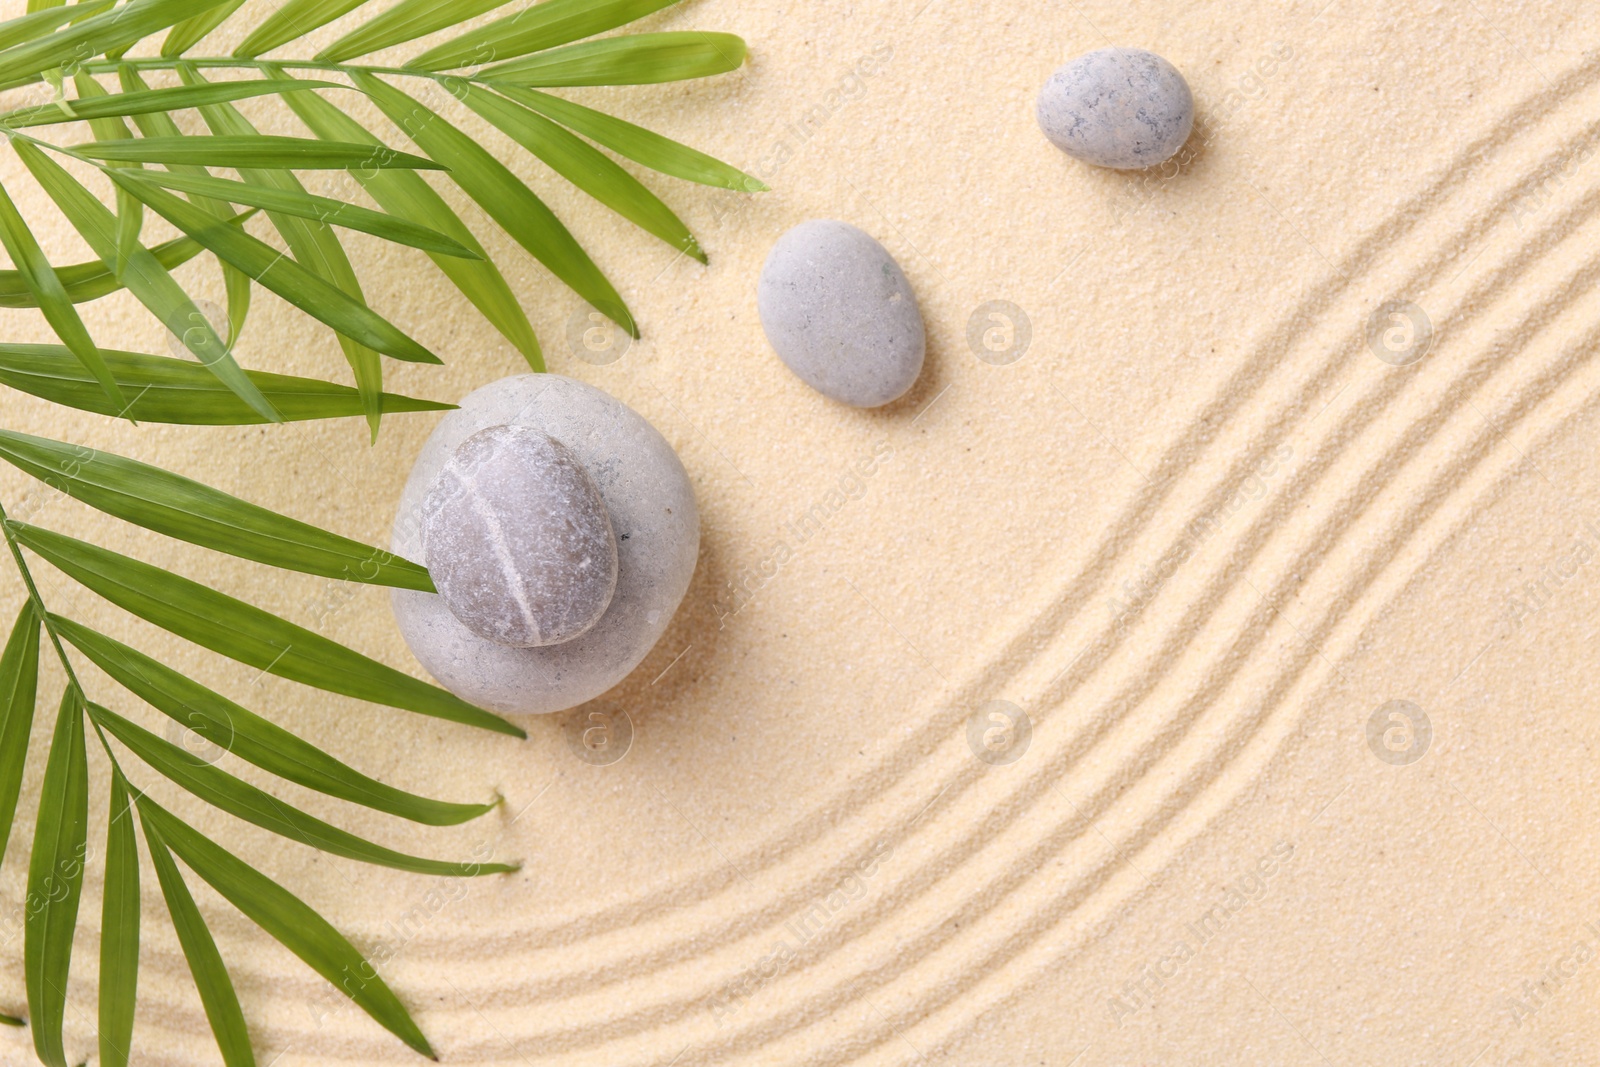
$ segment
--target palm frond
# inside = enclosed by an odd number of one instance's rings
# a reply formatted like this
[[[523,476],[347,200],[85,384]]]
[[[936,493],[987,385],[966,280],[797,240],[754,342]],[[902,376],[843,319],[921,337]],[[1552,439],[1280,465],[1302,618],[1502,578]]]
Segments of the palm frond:
[[[1,307],[38,309],[58,343],[0,343],[0,383],[57,405],[138,422],[225,426],[363,416],[375,437],[383,414],[440,410],[451,405],[383,392],[383,358],[439,363],[435,352],[369,305],[345,242],[350,231],[424,254],[537,371],[545,365],[522,298],[447,197],[459,191],[566,287],[637,336],[639,329],[617,288],[547,202],[549,193],[486,150],[471,124],[487,122],[564,181],[682,254],[704,262],[707,255],[675,210],[619,159],[677,179],[744,192],[766,188],[756,177],[663,135],[543,90],[598,85],[647,85],[733,72],[745,59],[745,42],[727,33],[671,31],[611,34],[676,0],[543,0],[471,29],[458,29],[509,0],[399,0],[378,12],[372,0],[287,0],[252,29],[232,56],[195,54],[242,9],[242,0],[30,0],[27,13],[0,24],[0,89],[43,81],[53,92],[45,103],[0,113],[0,134],[99,261],[57,264],[37,236],[49,230],[19,206],[38,202],[0,187]],[[120,693],[272,778],[418,825],[450,826],[483,816],[499,803],[436,800],[387,785],[133,646],[48,608],[30,571],[41,559],[87,590],[190,643],[310,688],[519,737],[519,728],[436,687],[210,585],[42,526],[10,519],[0,507],[0,532],[29,593],[0,657],[0,856],[15,819],[35,717],[42,638],[67,676],[48,747],[29,857],[30,908],[25,925],[24,976],[36,1054],[51,1067],[69,1062],[63,1025],[88,842],[90,736],[110,761],[99,955],[99,1062],[120,1067],[132,1059],[140,934],[138,828],[225,1064],[254,1064],[248,1028],[219,946],[185,879],[196,875],[413,1050],[431,1056],[430,1045],[402,1002],[346,938],[305,903],[142,792],[137,777],[150,771],[191,799],[325,853],[410,872],[469,877],[514,870],[514,865],[424,858],[352,834],[193,754],[115,708]],[[164,536],[275,568],[350,583],[431,590],[424,567],[157,467],[69,443],[0,429],[0,459],[91,507]],[[355,384],[247,370],[237,357],[256,283],[331,330]],[[112,350],[94,340],[80,306],[124,290],[173,334],[184,358]],[[227,327],[210,320],[172,273],[206,252],[219,264],[227,295]],[[287,108],[309,135],[264,134],[239,106]],[[320,169],[348,172],[360,192],[351,198],[308,190],[296,173]],[[307,59],[289,55],[312,31],[350,16],[331,44]],[[334,96],[356,92],[383,116],[373,129]],[[90,697],[76,669],[89,663],[117,690]],[[354,61],[431,38],[393,67]],[[146,246],[147,217],[163,218],[182,236]],[[446,110],[424,104],[416,86],[448,93]],[[197,111],[208,130],[199,136],[178,115]]]
[[[102,262],[97,261],[54,267],[68,299],[75,303],[91,302],[123,288],[115,272]],[[0,270],[0,308],[38,308],[39,303],[22,272],[14,270]],[[204,247],[185,237],[171,240],[150,248],[150,252],[162,266],[170,271],[205,251]]]
[[[55,403],[93,413],[114,416],[124,415],[137,421],[192,425],[252,425],[268,421],[253,404],[247,403],[201,365],[187,360],[107,349],[102,352],[118,384],[133,397],[125,412],[112,405],[101,389],[63,345],[0,344],[0,383]],[[322,380],[255,371],[244,371],[246,379],[282,421],[316,420],[361,415],[364,409],[356,389]],[[388,393],[382,394],[384,413],[445,410],[454,405]]]

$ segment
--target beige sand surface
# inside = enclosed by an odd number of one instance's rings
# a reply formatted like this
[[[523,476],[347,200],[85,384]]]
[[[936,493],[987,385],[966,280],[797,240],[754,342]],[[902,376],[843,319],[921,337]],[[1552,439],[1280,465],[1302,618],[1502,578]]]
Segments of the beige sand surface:
[[[580,362],[563,340],[577,301],[487,224],[479,229],[530,308],[553,368],[610,390],[649,417],[682,453],[704,509],[702,560],[684,608],[657,650],[607,701],[630,714],[637,736],[623,761],[599,768],[574,757],[559,719],[531,720],[525,744],[338,699],[236,666],[135,623],[42,568],[49,603],[119,633],[389,781],[457,800],[505,795],[505,811],[460,829],[420,831],[298,791],[285,796],[377,840],[433,855],[517,858],[521,874],[456,884],[362,867],[283,842],[180,798],[175,805],[317,906],[378,960],[448,1064],[899,1064],[1568,1064],[1597,1062],[1600,924],[1594,639],[1600,616],[1595,179],[1600,33],[1584,4],[1349,0],[785,3],[696,0],[648,25],[735,30],[751,42],[749,66],[713,83],[583,94],[765,176],[776,190],[755,198],[658,181],[711,253],[704,269],[603,213],[491,138],[585,239],[635,309],[646,337],[607,367]],[[883,239],[911,276],[930,327],[929,369],[914,393],[885,411],[851,411],[809,392],[766,350],[755,312],[754,278],[776,235],[811,216],[846,218]],[[431,416],[391,417],[374,449],[356,420],[267,429],[133,428],[4,394],[4,425],[140,456],[350,535],[379,542]],[[1034,128],[1033,94],[1056,64],[1107,42],[1156,49],[1189,75],[1205,124],[1182,171],[1144,179],[1072,163]],[[264,1064],[419,1062],[202,885]],[[381,593],[343,591],[143,535],[0,474],[6,507],[209,580],[413,671]],[[351,240],[372,303],[448,357],[445,369],[390,365],[395,389],[448,400],[519,367],[517,357],[420,256]],[[216,1054],[154,885],[147,876],[138,1063],[215,1063]],[[261,293],[240,353],[254,367],[343,377],[331,335]],[[1397,369],[1368,350],[1366,320],[1391,298],[1420,305],[1435,331],[1427,356]],[[1025,309],[1032,345],[1010,366],[981,362],[967,342],[969,316],[993,299]],[[1020,706],[1033,725],[1029,749],[1007,766],[974,758],[966,724],[992,700]],[[1388,700],[1412,700],[1433,730],[1419,761],[1387,764],[1368,743],[1368,718]],[[88,907],[73,981],[68,1050],[92,1052],[96,906]],[[163,333],[119,296],[92,307],[102,341],[165,352]],[[22,1006],[15,916],[0,933],[0,1009]],[[24,869],[16,837],[0,871],[3,899],[20,900]],[[46,339],[33,315],[4,312],[4,337]],[[30,1062],[26,1036],[6,1030],[0,1062]],[[195,263],[183,276],[218,299],[215,268]],[[87,256],[58,226],[51,251]],[[103,677],[95,693],[142,714]]]

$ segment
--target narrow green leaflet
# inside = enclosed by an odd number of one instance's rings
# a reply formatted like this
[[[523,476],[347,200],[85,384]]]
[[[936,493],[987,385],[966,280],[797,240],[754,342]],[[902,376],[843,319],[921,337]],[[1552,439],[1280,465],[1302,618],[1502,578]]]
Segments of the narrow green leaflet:
[[[4,854],[10,836],[23,778],[36,701],[40,625],[30,601],[24,603],[0,659],[0,857]]]
[[[245,0],[225,0],[220,5],[175,25],[163,41],[161,55],[167,57],[180,56],[219,26],[243,4]]]
[[[584,106],[536,90],[506,85],[496,85],[497,91],[620,154],[659,172],[698,183],[745,192],[761,192],[769,188],[764,182],[710,156],[647,129]]]
[[[0,429],[0,457],[37,479],[99,510],[160,533],[217,551],[289,570],[352,581],[433,592],[434,587],[424,567],[387,552],[287,517],[166,470],[106,452]]]
[[[63,345],[6,344],[0,341],[0,383],[57,404],[105,415],[123,415],[141,422],[199,425],[253,425],[268,421],[196,362],[170,357],[108,350],[102,351],[115,378],[133,399],[125,413],[114,407],[99,386]],[[360,395],[351,387],[309,378],[246,370],[247,377],[286,422],[358,416],[364,413]],[[451,404],[386,393],[382,396],[384,413],[448,410]]]
[[[397,5],[383,12],[343,37],[315,56],[318,61],[339,63],[458,25],[505,4],[509,0],[403,0]]]
[[[17,539],[77,581],[134,614],[195,643],[259,669],[321,689],[422,714],[522,737],[521,729],[450,694],[269,613],[163,569],[48,530],[13,521],[8,524]]]
[[[492,811],[495,805],[450,803],[417,796],[369,778],[293,734],[138,651],[71,620],[52,615],[52,623],[62,635],[116,681],[150,705],[225,751],[284,779],[334,797],[426,825],[457,825]]]
[[[22,1027],[26,1026],[26,1020],[13,1016],[4,1014],[0,1014],[0,1025],[16,1027]]]
[[[595,35],[628,23],[673,4],[679,0],[547,0],[461,35],[415,58],[406,66],[426,70],[442,70],[512,59]]]
[[[450,165],[452,178],[510,234],[553,273],[597,309],[638,338],[639,334],[631,314],[615,289],[550,209],[505,166],[468,136],[411,97],[367,73],[356,71],[351,75],[358,88],[366,92],[386,115],[425,151]]]
[[[301,900],[149,800],[141,805],[145,818],[159,822],[162,837],[183,862],[238,909],[356,1003],[366,1013],[417,1052],[433,1058],[433,1050],[397,997],[361,954],[335,928]]]
[[[88,0],[66,8],[60,6],[43,9],[34,9],[19,17],[0,22],[0,41],[17,44],[33,40],[53,32],[72,20],[100,12],[114,4],[117,0]]]
[[[57,267],[56,272],[69,299],[76,303],[90,302],[120,290],[122,286],[111,269],[99,260]],[[204,251],[203,246],[186,237],[180,237],[150,248],[150,252],[165,269],[172,270]],[[17,271],[0,270],[0,308],[32,308],[38,306],[37,301]]]
[[[56,334],[95,377],[110,398],[121,408],[125,408],[126,400],[108,369],[98,347],[80,318],[73,303],[37,241],[6,191],[0,185],[0,242],[6,249],[21,276],[37,300],[45,318]]]
[[[108,170],[113,181],[132,192],[168,221],[270,290],[337,331],[380,352],[407,361],[441,364],[441,360],[358,300],[258,239],[218,220],[200,208],[149,183]]]
[[[96,160],[189,165],[226,168],[291,169],[449,169],[444,165],[418,156],[386,149],[376,151],[372,146],[259,134],[239,137],[213,136],[146,137],[130,141],[95,141],[69,146],[74,153]]]
[[[282,89],[268,81],[253,80],[216,83],[194,88],[185,86],[105,95],[90,99],[81,97],[72,102],[73,114],[69,115],[57,109],[32,108],[0,114],[0,124],[13,128],[21,128],[111,117],[126,117],[198,107],[202,105],[277,94]],[[336,88],[343,86],[330,82],[315,82],[318,87]]]
[[[141,794],[137,799],[141,823],[167,908],[226,1067],[256,1067],[247,1027],[233,984],[210,933],[155,822],[151,817],[155,803]]]
[[[140,928],[139,861],[133,815],[129,803],[129,787],[119,768],[112,768],[105,879],[102,902],[99,990],[99,1046],[101,1067],[128,1067],[137,994]]]
[[[293,213],[269,212],[269,217],[299,264],[348,294],[355,301],[364,303],[362,287],[336,233],[322,220],[312,221]],[[363,400],[372,441],[376,442],[381,419],[382,366],[378,351],[342,334],[337,338]],[[231,104],[216,104],[201,108],[204,119],[213,133],[231,137],[252,137],[259,133]],[[244,184],[285,196],[308,195],[298,179],[291,172],[266,169],[244,169],[240,171]],[[204,84],[204,79],[191,64],[180,64],[179,73],[186,85]]]
[[[129,258],[141,240],[144,217],[143,204],[121,189],[115,189],[117,226],[117,257],[113,266],[118,277],[126,273]],[[130,140],[132,136],[123,118],[100,116],[87,118],[92,132],[99,141]],[[107,98],[109,94],[89,72],[79,69],[74,76],[74,82],[81,100],[90,105]],[[138,164],[114,163],[116,167],[140,169]]]
[[[705,264],[706,256],[683,222],[645,186],[614,161],[560,125],[528,109],[460,79],[448,79],[447,88],[472,109],[589,195],[671,246]]]
[[[24,921],[24,974],[36,1054],[47,1067],[67,1067],[62,1036],[73,937],[81,895],[84,862],[87,854],[87,773],[82,706],[76,689],[69,685],[61,701],[42,784],[28,876],[28,890]]]
[[[132,294],[178,337],[209,371],[267,421],[280,421],[281,417],[234,360],[227,346],[216,334],[205,317],[163,266],[141,246],[128,252],[126,269],[118,275]],[[29,170],[103,262],[113,270],[125,250],[119,246],[116,219],[95,196],[42,151],[20,140],[13,144]],[[216,226],[243,237],[241,230],[227,222],[213,220]]]
[[[730,72],[741,67],[746,55],[745,41],[733,34],[694,31],[623,35],[577,44],[497,65],[480,72],[480,78],[527,86],[587,86],[649,84],[695,79]]]
[[[318,850],[359,861],[415,873],[462,877],[507,872],[517,869],[508,865],[434,860],[406,855],[367,841],[312,816],[194,756],[181,747],[92,702],[86,706],[97,725],[111,734],[153,769],[202,800],[252,824]]]
[[[127,176],[178,191],[295,216],[368,233],[390,241],[443,255],[471,259],[481,258],[478,254],[434,229],[387,214],[307,192],[273,189],[220,178],[194,177],[163,171],[129,171]]]
[[[76,24],[33,40],[0,49],[0,87],[32,81],[47,70],[74,61],[82,61],[132,44],[153,33],[219,5],[225,0],[133,0],[123,6],[101,13]]]
[[[371,197],[392,215],[433,226],[479,256],[481,262],[429,254],[449,279],[519,351],[537,373],[545,370],[538,343],[523,308],[479,242],[451,208],[423,177],[405,169],[353,173]],[[319,138],[376,144],[383,144],[349,116],[313,92],[285,92],[284,100]],[[280,71],[274,71],[274,76],[292,81]]]
[[[251,278],[232,265],[223,261],[221,265],[228,302],[229,344],[236,344],[242,335],[251,300]],[[159,111],[133,116],[142,135],[149,137],[177,137],[183,134],[170,115]],[[119,68],[119,79],[125,92],[151,91],[134,66],[123,63]],[[219,219],[227,220],[232,214],[231,206],[223,202],[191,195],[190,200]],[[168,168],[169,173],[205,178],[210,176],[205,167],[174,165]]]
[[[253,58],[280,46],[295,40],[359,7],[366,0],[289,0],[246,38],[233,54],[238,58]]]

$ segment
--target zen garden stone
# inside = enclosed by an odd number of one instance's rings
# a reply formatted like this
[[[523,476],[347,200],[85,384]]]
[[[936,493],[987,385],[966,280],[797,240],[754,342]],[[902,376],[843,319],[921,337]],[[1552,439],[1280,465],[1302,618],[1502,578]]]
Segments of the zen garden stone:
[[[793,227],[778,240],[767,259],[758,284],[758,310],[767,339],[779,357],[799,378],[828,397],[858,407],[878,407],[901,397],[919,377],[925,356],[925,326],[910,284],[896,261],[873,237],[845,222],[814,219]]]
[[[1119,169],[1140,169],[1160,164],[1178,152],[1190,135],[1194,117],[1194,102],[1189,86],[1181,73],[1161,56],[1137,48],[1105,48],[1082,55],[1054,72],[1041,91],[1037,103],[1037,120],[1046,137],[1068,154],[1093,165]]]
[[[561,643],[584,633],[604,614],[617,582],[617,548],[606,506],[588,475],[567,447],[538,430],[505,424],[481,430],[461,444],[449,458],[422,504],[424,559],[440,595],[453,614],[473,633],[497,643],[519,647],[536,647]]]
[[[551,373],[501,379],[472,393],[443,419],[423,447],[405,487],[392,537],[393,551],[426,562],[439,594],[392,589],[392,603],[400,630],[416,658],[442,685],[465,700],[507,714],[557,712],[596,698],[625,678],[657,643],[687,590],[698,556],[699,514],[688,476],[669,443],[637,413],[601,390]]]

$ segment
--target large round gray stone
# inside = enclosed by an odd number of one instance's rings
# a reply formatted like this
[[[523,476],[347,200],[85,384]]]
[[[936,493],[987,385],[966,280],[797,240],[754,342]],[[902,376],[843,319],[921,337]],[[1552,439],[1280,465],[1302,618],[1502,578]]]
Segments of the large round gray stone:
[[[814,219],[793,227],[778,240],[767,259],[758,284],[758,311],[767,338],[778,356],[797,376],[823,394],[855,407],[877,407],[903,396],[920,374],[925,356],[925,326],[910,284],[896,261],[874,238],[846,222]]]
[[[1065,64],[1048,79],[1037,100],[1037,121],[1048,138],[1069,155],[1095,165],[1119,169],[1141,169],[1162,163],[1179,151],[1191,133],[1195,106],[1189,86],[1180,72],[1163,58],[1146,50],[1114,47],[1092,51]]]
[[[437,594],[395,589],[391,597],[399,628],[416,658],[442,685],[464,699],[503,714],[563,711],[599,696],[625,678],[659,640],[688,588],[699,550],[698,510],[687,474],[669,443],[637,413],[606,393],[578,381],[550,374],[533,374],[502,379],[472,393],[443,418],[422,449],[406,485],[392,535],[392,550],[413,560],[423,557],[422,508],[428,492],[461,444],[484,429],[508,424],[540,431],[564,445],[589,476],[606,507],[617,544],[617,587],[599,621],[581,635],[559,644],[528,648],[511,647],[480,637],[460,621]]]
[[[425,497],[422,508],[424,562],[443,601],[471,632],[497,643],[519,647],[551,646],[579,636],[599,620],[614,594],[618,568],[616,543],[606,506],[590,477],[568,448],[541,431],[522,426],[500,425],[477,431],[453,452]]]

